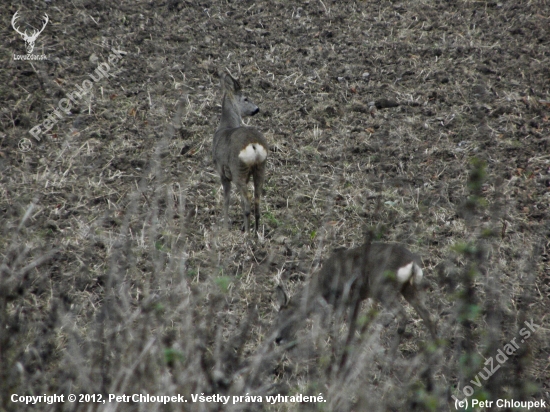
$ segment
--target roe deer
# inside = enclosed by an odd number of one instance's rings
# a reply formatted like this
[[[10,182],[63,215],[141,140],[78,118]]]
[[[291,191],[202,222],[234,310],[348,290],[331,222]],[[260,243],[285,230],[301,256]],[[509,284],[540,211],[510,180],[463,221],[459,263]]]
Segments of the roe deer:
[[[249,232],[249,222],[251,210],[251,199],[247,186],[249,179],[253,176],[254,190],[255,226],[256,232],[259,228],[260,210],[260,195],[263,187],[268,146],[266,141],[261,132],[253,128],[242,126],[242,116],[252,116],[259,112],[259,108],[245,96],[241,92],[241,87],[238,81],[226,73],[221,73],[220,78],[223,95],[221,120],[213,138],[213,159],[215,167],[220,176],[224,192],[224,226],[229,227],[229,216],[228,212],[230,200],[231,182],[234,182],[241,195],[244,218],[244,231]]]
[[[435,342],[436,339],[436,328],[421,300],[418,286],[423,276],[420,258],[401,245],[388,243],[368,243],[350,250],[342,249],[335,252],[324,264],[318,275],[312,278],[308,287],[304,287],[294,299],[290,301],[282,285],[277,287],[277,296],[280,307],[277,323],[277,335],[275,339],[277,345],[287,340],[293,340],[294,333],[302,326],[300,325],[317,306],[317,299],[321,297],[336,310],[351,307],[353,312],[350,322],[350,330],[355,327],[354,323],[362,301],[369,297],[377,300],[389,308],[394,307],[400,312],[403,322],[399,329],[399,335],[404,332],[405,316],[403,306],[397,301],[399,292],[410,303],[423,320]]]

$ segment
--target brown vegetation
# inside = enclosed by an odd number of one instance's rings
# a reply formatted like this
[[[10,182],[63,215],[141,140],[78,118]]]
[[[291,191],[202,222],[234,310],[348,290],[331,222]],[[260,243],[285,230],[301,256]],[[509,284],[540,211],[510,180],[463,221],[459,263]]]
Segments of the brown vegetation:
[[[550,168],[550,72],[547,2],[424,1],[414,2],[366,1],[233,1],[33,2],[25,0],[3,7],[0,53],[0,171],[0,410],[137,410],[133,403],[69,403],[35,406],[12,403],[11,394],[116,394],[185,395],[187,404],[139,404],[148,410],[329,410],[336,411],[454,410],[452,395],[462,400],[465,385],[476,391],[469,399],[550,399],[548,316],[550,288],[549,238]],[[345,346],[346,322],[311,320],[291,348],[273,346],[274,288],[282,278],[293,294],[336,248],[361,245],[368,227],[383,241],[402,243],[424,258],[426,306],[438,321],[439,342],[433,345],[415,312],[409,309],[408,331],[393,358],[389,350],[396,328],[389,313],[373,303],[362,308],[352,346]],[[212,137],[221,113],[218,72],[225,69],[239,76],[243,87],[262,111],[249,122],[264,134],[270,147],[258,238],[240,232],[241,212],[235,196],[230,211],[234,225],[222,231],[223,192],[211,158]],[[192,403],[190,394],[223,395],[323,395],[326,404]],[[55,112],[60,100],[75,92],[107,62],[110,71],[66,113],[54,114],[56,124],[37,141],[28,132]],[[19,29],[41,27],[44,12],[50,21],[37,39],[33,53],[48,55],[45,61],[13,61],[13,54],[24,54],[25,44],[8,23],[19,9]],[[490,378],[479,378],[485,362],[516,337],[518,348]],[[521,343],[519,332],[531,320],[540,327]]]

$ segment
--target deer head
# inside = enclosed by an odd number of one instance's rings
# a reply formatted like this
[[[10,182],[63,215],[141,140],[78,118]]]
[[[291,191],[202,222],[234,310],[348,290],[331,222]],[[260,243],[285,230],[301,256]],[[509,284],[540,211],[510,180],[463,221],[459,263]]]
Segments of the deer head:
[[[33,33],[29,36],[26,31],[22,33],[16,26],[16,21],[19,17],[17,11],[13,17],[11,22],[14,29],[17,33],[21,35],[23,39],[26,43],[26,48],[27,54],[31,54],[34,50],[35,42],[40,33],[44,30],[49,20],[49,16],[45,13],[43,19],[45,20],[43,26],[40,30],[33,30]]]

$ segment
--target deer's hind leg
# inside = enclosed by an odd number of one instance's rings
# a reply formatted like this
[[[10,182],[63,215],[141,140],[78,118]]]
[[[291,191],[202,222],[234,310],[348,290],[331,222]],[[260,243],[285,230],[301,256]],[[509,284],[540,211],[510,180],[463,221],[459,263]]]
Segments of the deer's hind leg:
[[[231,224],[229,217],[229,209],[231,189],[231,181],[224,176],[222,176],[221,179],[222,186],[224,191],[224,225],[227,230]]]
[[[250,176],[245,176],[241,177],[235,182],[241,196],[241,202],[243,211],[244,219],[244,229],[245,233],[248,233],[250,226],[251,202],[251,197],[247,187],[247,183]]]
[[[406,285],[406,287],[402,290],[402,294],[407,301],[415,310],[422,319],[428,329],[433,340],[437,340],[437,330],[436,326],[431,317],[429,312],[425,307],[419,295],[420,295],[421,291],[413,285]]]
[[[260,198],[262,193],[265,175],[265,163],[261,163],[263,164],[258,165],[256,169],[253,174],[254,190],[254,201],[255,223],[255,230],[257,231],[259,230],[260,212]]]

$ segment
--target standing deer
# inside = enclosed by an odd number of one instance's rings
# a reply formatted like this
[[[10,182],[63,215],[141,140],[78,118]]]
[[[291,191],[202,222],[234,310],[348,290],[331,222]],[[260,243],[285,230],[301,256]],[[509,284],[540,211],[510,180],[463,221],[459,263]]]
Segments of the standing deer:
[[[405,316],[404,309],[398,301],[399,293],[410,303],[423,320],[434,340],[436,340],[436,328],[421,300],[418,286],[423,276],[420,258],[401,245],[386,243],[368,243],[350,250],[342,249],[335,252],[324,264],[320,272],[311,279],[309,286],[302,289],[294,299],[290,300],[283,287],[279,285],[276,291],[280,307],[277,323],[277,335],[275,339],[277,344],[293,339],[295,333],[311,312],[315,310],[321,297],[336,310],[351,307],[352,311],[349,328],[353,328],[362,301],[369,297],[377,300],[389,308],[396,308],[402,318],[402,323],[399,328],[399,335],[405,331]]]
[[[260,109],[242,93],[240,83],[228,74],[221,73],[220,78],[223,95],[221,120],[213,138],[213,159],[215,167],[219,174],[224,191],[224,221],[227,228],[229,224],[229,216],[228,212],[230,200],[231,182],[234,182],[241,195],[244,218],[244,230],[248,233],[251,208],[251,197],[247,188],[248,181],[252,175],[254,186],[254,196],[255,230],[259,230],[260,208],[260,198],[264,182],[266,161],[268,149],[267,143],[261,132],[253,128],[242,126],[242,117],[256,115]]]

